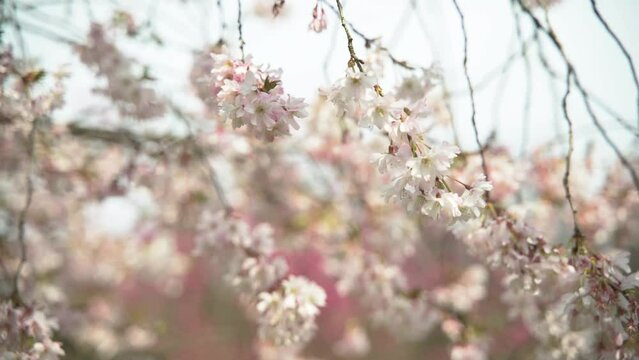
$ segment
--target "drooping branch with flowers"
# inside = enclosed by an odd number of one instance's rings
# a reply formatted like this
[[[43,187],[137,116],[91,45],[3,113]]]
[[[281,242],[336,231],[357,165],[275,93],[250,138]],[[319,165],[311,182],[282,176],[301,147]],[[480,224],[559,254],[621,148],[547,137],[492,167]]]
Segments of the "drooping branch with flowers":
[[[0,8],[0,359],[209,359],[413,358],[458,359],[636,359],[639,355],[639,273],[631,269],[639,264],[639,160],[635,102],[630,116],[596,93],[561,25],[564,8],[580,5],[615,48],[630,88],[639,92],[633,48],[600,1],[507,0],[488,5],[508,11],[514,43],[509,55],[483,76],[475,76],[477,7],[467,0],[416,0],[380,5],[346,0],[288,1],[141,1],[135,4],[4,0]],[[283,69],[262,60],[275,51],[265,38],[289,20],[295,33],[308,33],[315,39],[334,37],[322,66],[309,72],[310,50],[290,47],[284,51],[290,66]],[[430,46],[430,60],[410,56],[417,45],[399,56],[391,34],[367,35],[390,18],[366,19],[376,5],[392,13],[406,6],[394,33],[401,34],[413,18],[423,34],[410,33],[410,39],[423,37]],[[522,100],[521,133],[521,146],[509,146],[512,128],[499,125],[500,92],[521,63],[526,83],[513,96]],[[459,48],[461,57],[443,58],[432,37],[436,21],[424,14],[440,6],[453,29],[447,46]],[[532,111],[555,114],[560,131],[533,143],[529,133],[539,123]],[[205,45],[190,46],[181,28],[165,21],[183,12]],[[580,142],[587,134],[577,126],[588,121],[602,148]],[[537,102],[539,77],[547,79],[549,102],[541,109]],[[495,111],[490,114],[485,94],[497,82]],[[300,84],[314,82],[312,96],[295,96]],[[338,77],[328,72],[333,57],[339,57]],[[608,164],[597,164],[598,152],[609,152]],[[68,64],[50,67],[49,53]],[[306,14],[300,28],[296,8]],[[320,83],[321,71],[331,82]]]

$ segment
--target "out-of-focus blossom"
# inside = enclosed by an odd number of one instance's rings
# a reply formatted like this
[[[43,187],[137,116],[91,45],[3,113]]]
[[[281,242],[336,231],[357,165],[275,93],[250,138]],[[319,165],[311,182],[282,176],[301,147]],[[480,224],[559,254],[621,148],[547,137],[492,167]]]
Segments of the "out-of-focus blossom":
[[[139,119],[146,119],[155,118],[163,115],[166,109],[166,104],[155,92],[151,87],[144,86],[140,75],[136,77],[132,72],[133,61],[122,54],[106,36],[104,28],[100,24],[92,23],[87,43],[76,47],[81,61],[95,70],[98,75],[106,77],[107,83],[106,88],[96,88],[96,92],[109,97],[117,106],[121,115],[133,117]]]
[[[257,309],[260,314],[259,323],[259,333],[262,338],[275,344],[288,346],[308,342],[315,332],[316,328],[315,319],[319,313],[319,308],[324,306],[326,302],[326,294],[322,288],[303,277],[292,276],[282,282],[281,288],[273,292],[261,292],[258,297]]]

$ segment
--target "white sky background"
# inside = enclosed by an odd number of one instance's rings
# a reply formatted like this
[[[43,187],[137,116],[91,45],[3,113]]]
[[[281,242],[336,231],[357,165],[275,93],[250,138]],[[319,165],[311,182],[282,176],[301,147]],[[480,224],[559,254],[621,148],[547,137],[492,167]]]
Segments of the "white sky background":
[[[191,97],[188,76],[192,62],[192,50],[201,49],[220,38],[220,24],[215,0],[93,0],[80,1],[46,0],[19,0],[18,4],[42,4],[38,12],[23,10],[18,16],[24,22],[79,41],[84,39],[91,17],[102,22],[109,21],[113,9],[129,10],[140,24],[153,12],[154,29],[166,43],[166,48],[130,42],[119,42],[123,50],[151,66],[152,74],[158,78],[158,89],[170,98],[182,101]],[[320,34],[307,31],[315,0],[287,0],[281,17],[257,16],[255,10],[260,3],[268,12],[273,0],[243,0],[246,53],[252,55],[257,63],[266,63],[283,69],[283,85],[288,92],[312,101],[319,88],[328,86],[322,68],[329,53],[328,74],[331,82],[343,75],[348,57],[345,37],[337,19],[327,7],[328,30]],[[411,11],[408,0],[345,0],[345,17],[368,37],[379,37],[396,57],[417,65],[430,65],[435,52],[451,90],[464,90],[466,85],[463,75],[463,40],[459,19],[451,0],[417,0],[418,12]],[[626,60],[592,13],[589,0],[564,0],[550,9],[550,20],[585,86],[632,124],[636,126],[636,92]],[[504,62],[515,50],[515,25],[509,0],[458,0],[466,17],[469,42],[469,66],[471,79],[476,83]],[[507,81],[498,79],[476,93],[478,126],[482,140],[486,137],[498,122],[498,141],[511,147],[517,155],[521,146],[526,80],[523,61],[519,60],[512,69]],[[92,86],[91,73],[78,62],[66,46],[35,35],[28,35],[28,54],[37,57],[48,69],[67,62],[75,75],[69,80],[67,108],[59,114],[67,120],[77,119],[78,110],[90,108],[92,104],[105,104],[104,100],[90,93]],[[532,97],[528,149],[566,131],[559,102],[563,93],[563,83],[556,83],[557,98],[553,101],[548,79],[532,53]],[[639,0],[598,0],[600,10],[639,65]],[[580,97],[574,90],[568,106],[574,121],[577,147],[583,151],[587,142],[595,140],[599,164],[609,164],[616,157],[603,142],[585,111]],[[463,149],[476,149],[470,121],[470,104],[467,95],[453,98],[453,107]],[[598,110],[601,121],[626,154],[639,154],[639,144],[609,116]],[[236,0],[223,0],[228,27],[225,37],[234,52],[238,55],[236,26],[237,4]],[[383,84],[388,90],[404,71],[388,67],[389,76]],[[355,36],[356,50],[360,57],[365,57],[363,42]],[[524,38],[529,38],[532,29],[527,18],[522,16],[525,25]],[[552,56],[556,70],[563,73],[562,63]],[[426,24],[431,43],[420,25],[419,18]],[[546,54],[555,54],[554,49],[548,45]],[[10,31],[6,36],[11,41],[12,35]],[[144,126],[163,126],[151,123]]]

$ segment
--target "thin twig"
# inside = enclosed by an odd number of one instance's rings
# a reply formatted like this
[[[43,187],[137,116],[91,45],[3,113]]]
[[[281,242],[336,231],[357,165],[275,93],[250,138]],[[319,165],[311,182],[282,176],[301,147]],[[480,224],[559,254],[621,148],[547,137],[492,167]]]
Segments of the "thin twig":
[[[196,156],[202,161],[205,171],[211,182],[215,191],[219,201],[227,214],[232,213],[232,208],[227,199],[222,186],[215,170],[210,164],[203,148],[198,143],[193,130],[191,124],[182,111],[177,106],[171,105],[172,112],[186,125],[188,132],[187,138],[191,143]]]
[[[17,1],[13,0],[11,4],[12,14],[12,22],[14,26],[16,39],[20,48],[22,58],[27,58],[27,50],[26,45],[22,31],[21,25],[18,19],[18,10]],[[4,19],[3,20],[4,23]]]
[[[367,36],[362,32],[357,29],[353,24],[344,19],[340,12],[339,8],[335,8],[331,3],[327,2],[327,0],[321,0],[323,4],[327,5],[338,17],[342,23],[342,27],[345,24],[351,29],[353,33],[363,40],[367,49],[373,44],[381,51],[385,53],[392,63],[401,67],[408,70],[416,70],[418,67],[411,65],[409,65],[407,61],[401,60],[394,56],[388,48],[380,44],[379,39],[373,38]]]
[[[245,59],[245,53],[244,48],[245,42],[243,37],[242,22],[242,4],[241,0],[237,0],[238,10],[237,24],[238,26],[239,46],[241,51],[242,61],[246,60]]]
[[[220,25],[220,42],[224,42],[224,35],[226,31],[227,27],[222,0],[217,0],[216,4],[217,4],[218,13]]]
[[[356,66],[360,72],[363,72],[363,61],[359,59],[356,55],[353,45],[353,39],[349,30],[344,16],[343,7],[340,0],[336,0],[337,7],[340,20],[342,26],[345,32],[347,39],[347,43],[348,49],[350,56],[350,58],[348,62],[348,66],[352,68]]]
[[[442,91],[442,96],[446,111],[450,116],[450,125],[452,130],[454,143],[461,149],[461,144],[454,117],[450,101],[452,93],[447,84],[445,77],[442,77],[440,84]],[[435,64],[440,58],[437,48],[426,23],[419,14],[420,12],[417,1],[413,0],[410,0],[410,5],[413,10],[412,12],[417,20],[418,23],[427,42],[430,44]]]
[[[5,13],[4,9],[5,5],[5,1],[4,0],[0,0],[0,23],[3,23],[5,20]],[[4,38],[4,29],[1,25],[0,28],[0,46],[4,45],[3,44]]]
[[[574,150],[574,143],[573,124],[568,111],[568,106],[567,104],[571,89],[571,84],[572,70],[568,70],[566,77],[566,89],[562,101],[562,106],[564,117],[568,126],[568,151],[566,155],[566,164],[563,179],[563,185],[566,199],[570,207],[572,215],[574,228],[573,238],[576,240],[576,247],[579,247],[579,242],[582,237],[580,229],[577,220],[577,212],[574,205],[571,192],[570,183],[570,176],[572,155]]]
[[[334,49],[338,31],[339,29],[339,24],[334,24],[333,31],[330,38],[330,41],[326,55],[323,62],[322,69],[323,75],[326,83],[330,85],[331,81],[328,69],[330,64],[330,60],[331,60],[334,53],[333,49]]]
[[[546,35],[557,50],[566,66],[568,71],[572,72],[574,83],[582,96],[588,113],[593,123],[604,139],[607,144],[612,148],[623,166],[627,169],[637,190],[639,190],[639,177],[630,163],[621,152],[617,146],[612,140],[605,129],[599,121],[590,103],[590,97],[584,86],[581,83],[577,73],[572,63],[568,58],[554,30],[551,26],[547,28],[541,24],[539,20],[523,2],[523,0],[512,0],[517,2],[524,12],[530,19],[535,27]]]
[[[577,87],[582,95],[587,111],[593,122],[608,145],[611,147],[622,164],[627,170],[636,189],[639,191],[639,178],[631,163],[627,159],[622,153],[618,147],[612,140],[605,129],[600,122],[594,111],[591,106],[590,101],[589,95],[584,91],[582,86],[578,85]]]
[[[518,40],[521,44],[520,53],[524,61],[524,66],[526,78],[525,100],[523,110],[522,138],[519,157],[523,157],[524,156],[528,147],[530,127],[530,122],[532,98],[532,73],[531,63],[528,54],[528,46],[524,40],[522,27],[520,13],[516,11],[514,4],[511,7],[516,23],[516,33]]]
[[[469,92],[471,104],[471,120],[477,145],[479,150],[482,164],[482,169],[488,181],[489,176],[484,151],[479,136],[478,128],[476,122],[476,112],[474,92],[468,69],[468,38],[465,23],[464,15],[456,0],[452,0],[460,19],[464,42],[464,55],[463,62],[464,72]],[[488,198],[489,194],[487,191],[486,195]]]
[[[590,0],[592,8],[596,16],[608,33],[613,39],[616,43],[626,59],[628,63],[633,76],[634,83],[637,91],[637,105],[638,127],[639,125],[639,77],[632,58],[630,54],[619,38],[616,34],[611,28],[607,21],[603,17],[599,11],[597,5],[596,0]]]
[[[592,102],[609,115],[621,126],[635,137],[639,137],[639,129],[632,125],[631,125],[629,121],[625,119],[615,111],[601,99],[584,88],[582,91],[585,91]],[[560,81],[563,82],[563,80],[551,66],[544,52],[543,46],[539,43],[537,47],[539,61],[546,72],[552,80]],[[539,29],[536,29],[535,34],[539,34]]]
[[[33,176],[33,169],[35,158],[34,152],[35,146],[35,139],[38,121],[36,118],[33,122],[27,138],[27,158],[26,181],[26,192],[24,205],[19,214],[18,223],[18,236],[17,240],[20,248],[20,260],[13,279],[13,292],[11,297],[15,302],[20,303],[21,299],[19,285],[20,276],[27,259],[27,249],[25,239],[25,235],[27,216],[32,202],[34,187],[32,176]]]

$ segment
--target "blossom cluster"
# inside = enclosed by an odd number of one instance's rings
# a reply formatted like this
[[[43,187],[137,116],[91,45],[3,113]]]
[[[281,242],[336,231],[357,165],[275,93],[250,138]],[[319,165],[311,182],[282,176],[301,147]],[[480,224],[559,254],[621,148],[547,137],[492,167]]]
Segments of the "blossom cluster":
[[[0,303],[0,352],[2,352],[2,359],[11,360],[56,360],[65,354],[61,343],[56,341],[52,340],[53,332],[58,329],[58,324],[56,320],[47,316],[42,310],[27,306],[17,306],[9,301],[4,301]]]
[[[269,289],[285,275],[288,269],[285,260],[280,256],[274,255],[273,229],[268,224],[261,224],[251,229],[247,223],[241,220],[231,219],[222,211],[217,213],[205,213],[200,223],[199,235],[196,240],[195,254],[201,254],[220,255],[219,261],[223,264],[224,277],[228,283],[236,289],[241,296],[247,299],[252,299],[260,293]]]
[[[460,315],[469,314],[486,295],[488,275],[486,269],[479,265],[473,265],[464,270],[459,278],[451,283],[441,285],[432,290],[410,287],[404,271],[398,266],[384,260],[383,256],[375,254],[364,248],[351,245],[344,249],[345,253],[333,254],[326,270],[338,279],[337,288],[342,296],[348,295],[358,298],[367,310],[374,325],[382,327],[399,339],[415,340],[424,338],[438,325],[454,345],[451,350],[451,357],[465,359],[462,354],[470,353],[474,355],[473,359],[485,359],[489,348],[484,339],[470,331],[471,326],[460,321]]]
[[[471,253],[483,259],[492,267],[508,270],[503,282],[506,291],[504,297],[525,318],[532,329],[540,329],[542,320],[529,314],[552,314],[541,310],[550,304],[558,308],[569,309],[568,315],[557,316],[565,332],[553,334],[551,342],[544,333],[546,349],[543,353],[554,358],[576,358],[591,351],[599,329],[608,329],[598,334],[616,334],[615,341],[605,348],[614,349],[622,359],[634,353],[628,349],[637,328],[637,300],[628,289],[636,288],[636,274],[628,275],[627,260],[611,262],[600,256],[587,251],[582,256],[573,256],[565,249],[549,243],[531,227],[522,221],[498,215],[501,209],[482,214],[482,210],[487,205],[485,195],[494,187],[480,174],[470,186],[455,177],[459,174],[472,176],[472,172],[466,169],[453,169],[460,150],[455,146],[429,139],[428,131],[438,125],[433,121],[427,121],[430,114],[424,97],[411,104],[385,96],[374,78],[363,72],[350,72],[327,93],[327,98],[336,106],[338,117],[347,117],[364,127],[373,125],[386,133],[390,143],[387,152],[376,159],[380,173],[389,174],[393,184],[386,192],[386,198],[400,203],[410,211],[416,211],[434,218],[444,218],[455,235],[464,242]],[[473,303],[484,296],[482,286],[474,290],[463,286],[470,293],[461,296],[471,302],[455,304],[455,287],[435,290],[435,301],[442,305],[468,311]],[[515,191],[516,187],[500,185],[499,199],[503,200]],[[518,301],[531,294],[527,306]],[[460,184],[464,191],[460,194],[452,190]],[[564,344],[553,353],[552,343]],[[456,346],[454,353],[458,355],[465,348]],[[555,290],[539,295],[551,286]],[[393,319],[392,315],[384,314],[383,319]],[[472,346],[473,352],[485,346]],[[508,171],[513,166],[501,165]],[[555,191],[560,186],[549,187]],[[370,278],[366,283],[374,284]],[[379,304],[376,309],[385,308]]]
[[[243,60],[235,60],[224,54],[211,54],[213,61],[210,77],[210,105],[219,110],[219,114],[222,119],[229,120],[234,128],[246,127],[249,133],[258,138],[271,141],[278,136],[289,135],[291,127],[295,129],[300,128],[296,120],[306,116],[306,105],[303,99],[294,97],[286,93],[281,83],[281,72],[261,66],[255,65],[250,57]]]
[[[319,312],[319,308],[325,305],[326,295],[323,289],[314,283],[303,277],[291,275],[284,279],[288,266],[281,256],[274,255],[273,229],[266,224],[260,224],[251,229],[247,223],[238,219],[232,219],[225,211],[214,214],[206,213],[202,221],[200,235],[196,240],[196,254],[208,253],[214,256],[218,254],[217,261],[223,263],[225,268],[225,278],[230,285],[236,289],[242,299],[248,303],[256,302],[260,337],[278,346],[287,346],[303,344],[311,339],[316,329],[315,320]]]
[[[434,218],[444,218],[451,222],[475,218],[480,215],[480,210],[486,206],[485,195],[493,186],[481,175],[476,176],[473,182],[469,185],[451,176],[450,171],[454,161],[460,152],[457,146],[434,140],[429,138],[428,130],[436,125],[433,121],[429,121],[426,105],[427,96],[408,105],[405,100],[395,100],[390,96],[384,96],[374,77],[364,72],[349,71],[345,77],[333,86],[327,94],[328,98],[336,107],[338,116],[351,118],[361,126],[374,126],[388,134],[389,143],[387,152],[378,156],[376,160],[380,173],[387,174],[392,180],[392,184],[386,191],[386,200],[399,202],[410,211],[419,212]],[[464,186],[461,195],[450,187],[458,184]],[[435,72],[425,72],[432,77],[427,83],[436,84]]]
[[[320,312],[319,308],[326,305],[326,294],[321,287],[303,277],[291,276],[282,282],[281,286],[275,291],[259,293],[257,307],[260,316],[259,321],[259,333],[261,337],[277,345],[290,345],[307,343],[315,333],[316,327],[315,320]]]
[[[592,187],[593,165],[573,163],[570,182],[576,214],[569,210],[562,183],[566,160],[544,147],[519,160],[489,137],[480,153],[464,151],[444,138],[452,119],[448,92],[436,68],[419,69],[393,57],[380,39],[366,38],[334,7],[345,30],[364,42],[369,52],[362,72],[352,68],[314,103],[300,136],[288,136],[306,114],[307,104],[283,90],[280,71],[255,64],[250,56],[238,60],[227,55],[224,13],[219,2],[222,30],[217,45],[196,53],[189,79],[193,100],[180,96],[169,107],[184,123],[158,130],[156,121],[123,125],[59,124],[52,111],[63,105],[63,73],[53,75],[14,55],[10,48],[0,51],[0,283],[0,358],[27,360],[69,358],[199,357],[212,351],[229,358],[294,359],[366,356],[371,351],[386,358],[383,332],[419,344],[419,355],[447,354],[454,360],[527,357],[542,359],[636,359],[639,340],[639,273],[631,270],[636,250],[636,235],[639,230],[639,194],[620,169],[612,168],[599,192]],[[159,118],[169,106],[158,94],[149,68],[138,68],[138,60],[124,54],[109,28],[92,23],[85,45],[66,40],[105,85],[96,91],[112,99],[113,115],[143,119]],[[164,46],[151,21],[137,23],[125,9],[116,11],[113,26],[126,28],[128,42],[156,35],[152,48]],[[226,311],[238,308],[225,292],[232,289],[245,315],[255,323],[258,331],[247,331],[245,321],[228,321]],[[380,87],[385,64],[392,62],[408,74],[392,85]],[[316,1],[309,30],[320,32],[326,29],[325,2]],[[210,117],[229,122],[242,132],[208,125]],[[529,7],[546,7],[558,0],[521,0]],[[187,106],[199,97],[205,109]],[[277,1],[271,9],[279,13],[285,1]],[[226,286],[210,281],[218,273]],[[351,64],[358,59],[350,43]],[[211,260],[208,268],[198,259]]]
[[[164,114],[166,110],[166,104],[156,93],[154,89],[143,85],[142,81],[148,75],[144,74],[134,75],[133,70],[133,61],[118,50],[114,43],[107,38],[104,27],[96,23],[92,23],[86,44],[77,45],[75,49],[83,63],[95,70],[98,75],[106,77],[107,83],[106,88],[96,88],[95,91],[108,97],[116,104],[121,115],[141,119],[147,119],[156,118]]]
[[[506,218],[487,219],[482,225],[480,220],[457,224],[453,230],[456,236],[466,243],[470,250],[493,266],[508,271],[502,282],[505,289],[504,298],[512,307],[512,315],[521,315],[533,331],[545,344],[541,357],[556,359],[566,358],[577,359],[594,351],[595,341],[600,335],[611,334],[613,339],[609,343],[600,345],[604,352],[617,353],[618,358],[630,358],[634,353],[629,347],[639,325],[639,300],[634,293],[639,286],[638,273],[630,273],[628,262],[629,252],[615,251],[609,256],[594,254],[581,247],[576,247],[577,254],[573,255],[560,248],[549,244],[522,221],[516,222]]]

